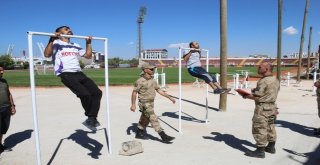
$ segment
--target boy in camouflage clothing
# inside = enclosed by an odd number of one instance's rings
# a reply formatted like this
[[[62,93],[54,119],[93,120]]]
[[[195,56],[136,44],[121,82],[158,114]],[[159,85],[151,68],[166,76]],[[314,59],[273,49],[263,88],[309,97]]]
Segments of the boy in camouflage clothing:
[[[165,133],[161,127],[157,117],[154,111],[154,99],[156,95],[156,91],[161,95],[167,98],[175,104],[175,100],[162,90],[160,88],[158,84],[153,79],[153,77],[155,66],[151,65],[148,63],[144,63],[142,66],[143,73],[142,73],[140,78],[134,83],[134,88],[132,92],[131,101],[131,106],[130,110],[134,112],[135,112],[136,108],[136,103],[137,93],[138,95],[138,100],[139,100],[138,104],[140,109],[141,115],[138,125],[138,128],[135,137],[139,139],[146,139],[145,135],[144,134],[144,130],[148,125],[150,122],[154,129],[160,136],[163,142],[168,143],[174,139],[174,137],[169,136]]]

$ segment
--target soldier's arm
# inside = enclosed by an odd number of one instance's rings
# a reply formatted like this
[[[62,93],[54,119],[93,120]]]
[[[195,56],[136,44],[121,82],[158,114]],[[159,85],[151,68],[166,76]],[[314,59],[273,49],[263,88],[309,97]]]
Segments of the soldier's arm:
[[[134,112],[135,112],[136,108],[136,100],[137,92],[136,91],[132,91],[131,100],[131,105],[130,110]]]
[[[161,95],[167,98],[171,101],[172,101],[173,104],[175,104],[175,102],[176,102],[174,98],[173,98],[165,92],[163,90],[159,89],[155,90]]]
[[[243,98],[246,99],[250,99],[255,101],[259,100],[260,97],[258,96],[256,96],[252,94],[248,95],[243,95]]]

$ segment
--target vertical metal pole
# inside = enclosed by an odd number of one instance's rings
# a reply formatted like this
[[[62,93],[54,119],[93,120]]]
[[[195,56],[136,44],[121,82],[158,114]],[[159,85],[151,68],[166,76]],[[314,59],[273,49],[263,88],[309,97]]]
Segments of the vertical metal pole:
[[[34,69],[33,55],[32,38],[32,34],[28,34],[28,42],[29,56],[29,60],[30,82],[31,87],[32,103],[33,114],[33,118],[35,133],[36,146],[37,164],[40,165],[41,165],[41,160],[40,147],[39,134],[37,112],[36,95],[35,86]]]
[[[182,105],[181,99],[182,95],[182,91],[181,78],[181,62],[182,54],[182,50],[183,49],[179,48],[179,133],[182,133],[181,125],[181,121]]]
[[[205,123],[208,123],[208,84],[206,84],[206,110]],[[206,70],[209,74],[209,52],[207,49],[206,53],[207,51],[206,56]]]
[[[240,74],[236,73],[236,85],[235,89],[239,89],[239,75]]]
[[[142,49],[142,44],[141,42],[142,38],[141,40],[142,35],[141,30],[141,23],[138,22],[138,59],[142,59],[141,53]],[[140,63],[139,64],[140,66]]]
[[[290,82],[291,76],[289,71],[287,74],[287,84],[288,88],[290,86]]]
[[[313,82],[314,84],[317,80],[317,71],[315,71],[313,75]],[[313,86],[313,92],[316,92],[316,88],[317,87]],[[309,76],[308,74],[307,76]]]
[[[109,101],[109,84],[108,67],[108,39],[104,40],[104,45],[105,53],[104,51],[105,57],[104,61],[105,63],[105,91],[106,95],[105,99],[106,105],[106,112],[107,128],[108,128],[107,131],[108,136],[107,136],[109,144],[108,145],[108,149],[110,154],[112,154],[112,150],[111,143],[112,145],[111,138],[111,129],[110,124]]]

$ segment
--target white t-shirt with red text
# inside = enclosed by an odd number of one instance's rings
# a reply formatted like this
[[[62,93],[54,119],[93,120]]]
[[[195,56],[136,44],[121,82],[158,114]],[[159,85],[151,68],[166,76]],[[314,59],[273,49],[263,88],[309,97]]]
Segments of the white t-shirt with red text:
[[[58,76],[63,72],[80,72],[81,70],[79,60],[80,57],[85,55],[86,51],[86,50],[81,48],[79,44],[70,42],[65,42],[58,39],[53,42],[53,56],[54,68],[56,76]]]

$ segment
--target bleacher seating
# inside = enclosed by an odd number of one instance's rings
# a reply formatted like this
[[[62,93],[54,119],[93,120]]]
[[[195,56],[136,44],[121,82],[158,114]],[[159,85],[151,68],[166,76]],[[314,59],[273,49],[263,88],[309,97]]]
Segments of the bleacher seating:
[[[277,64],[277,59],[275,58],[228,58],[227,63],[228,66],[240,67],[247,66],[257,66],[263,62],[269,62],[275,65]],[[154,65],[158,67],[178,67],[178,59],[173,58],[169,58],[167,59],[158,59],[142,60],[144,61]],[[298,64],[298,59],[294,58],[282,58],[280,63],[284,66],[297,66]],[[212,66],[219,66],[220,64],[220,58],[209,58],[209,65]],[[307,65],[307,58],[303,58],[302,61],[302,65],[305,66]],[[202,66],[206,65],[206,59],[202,57],[201,62]],[[182,66],[186,66],[186,62],[182,59]],[[315,60],[314,56],[313,58],[310,59],[311,62]]]

